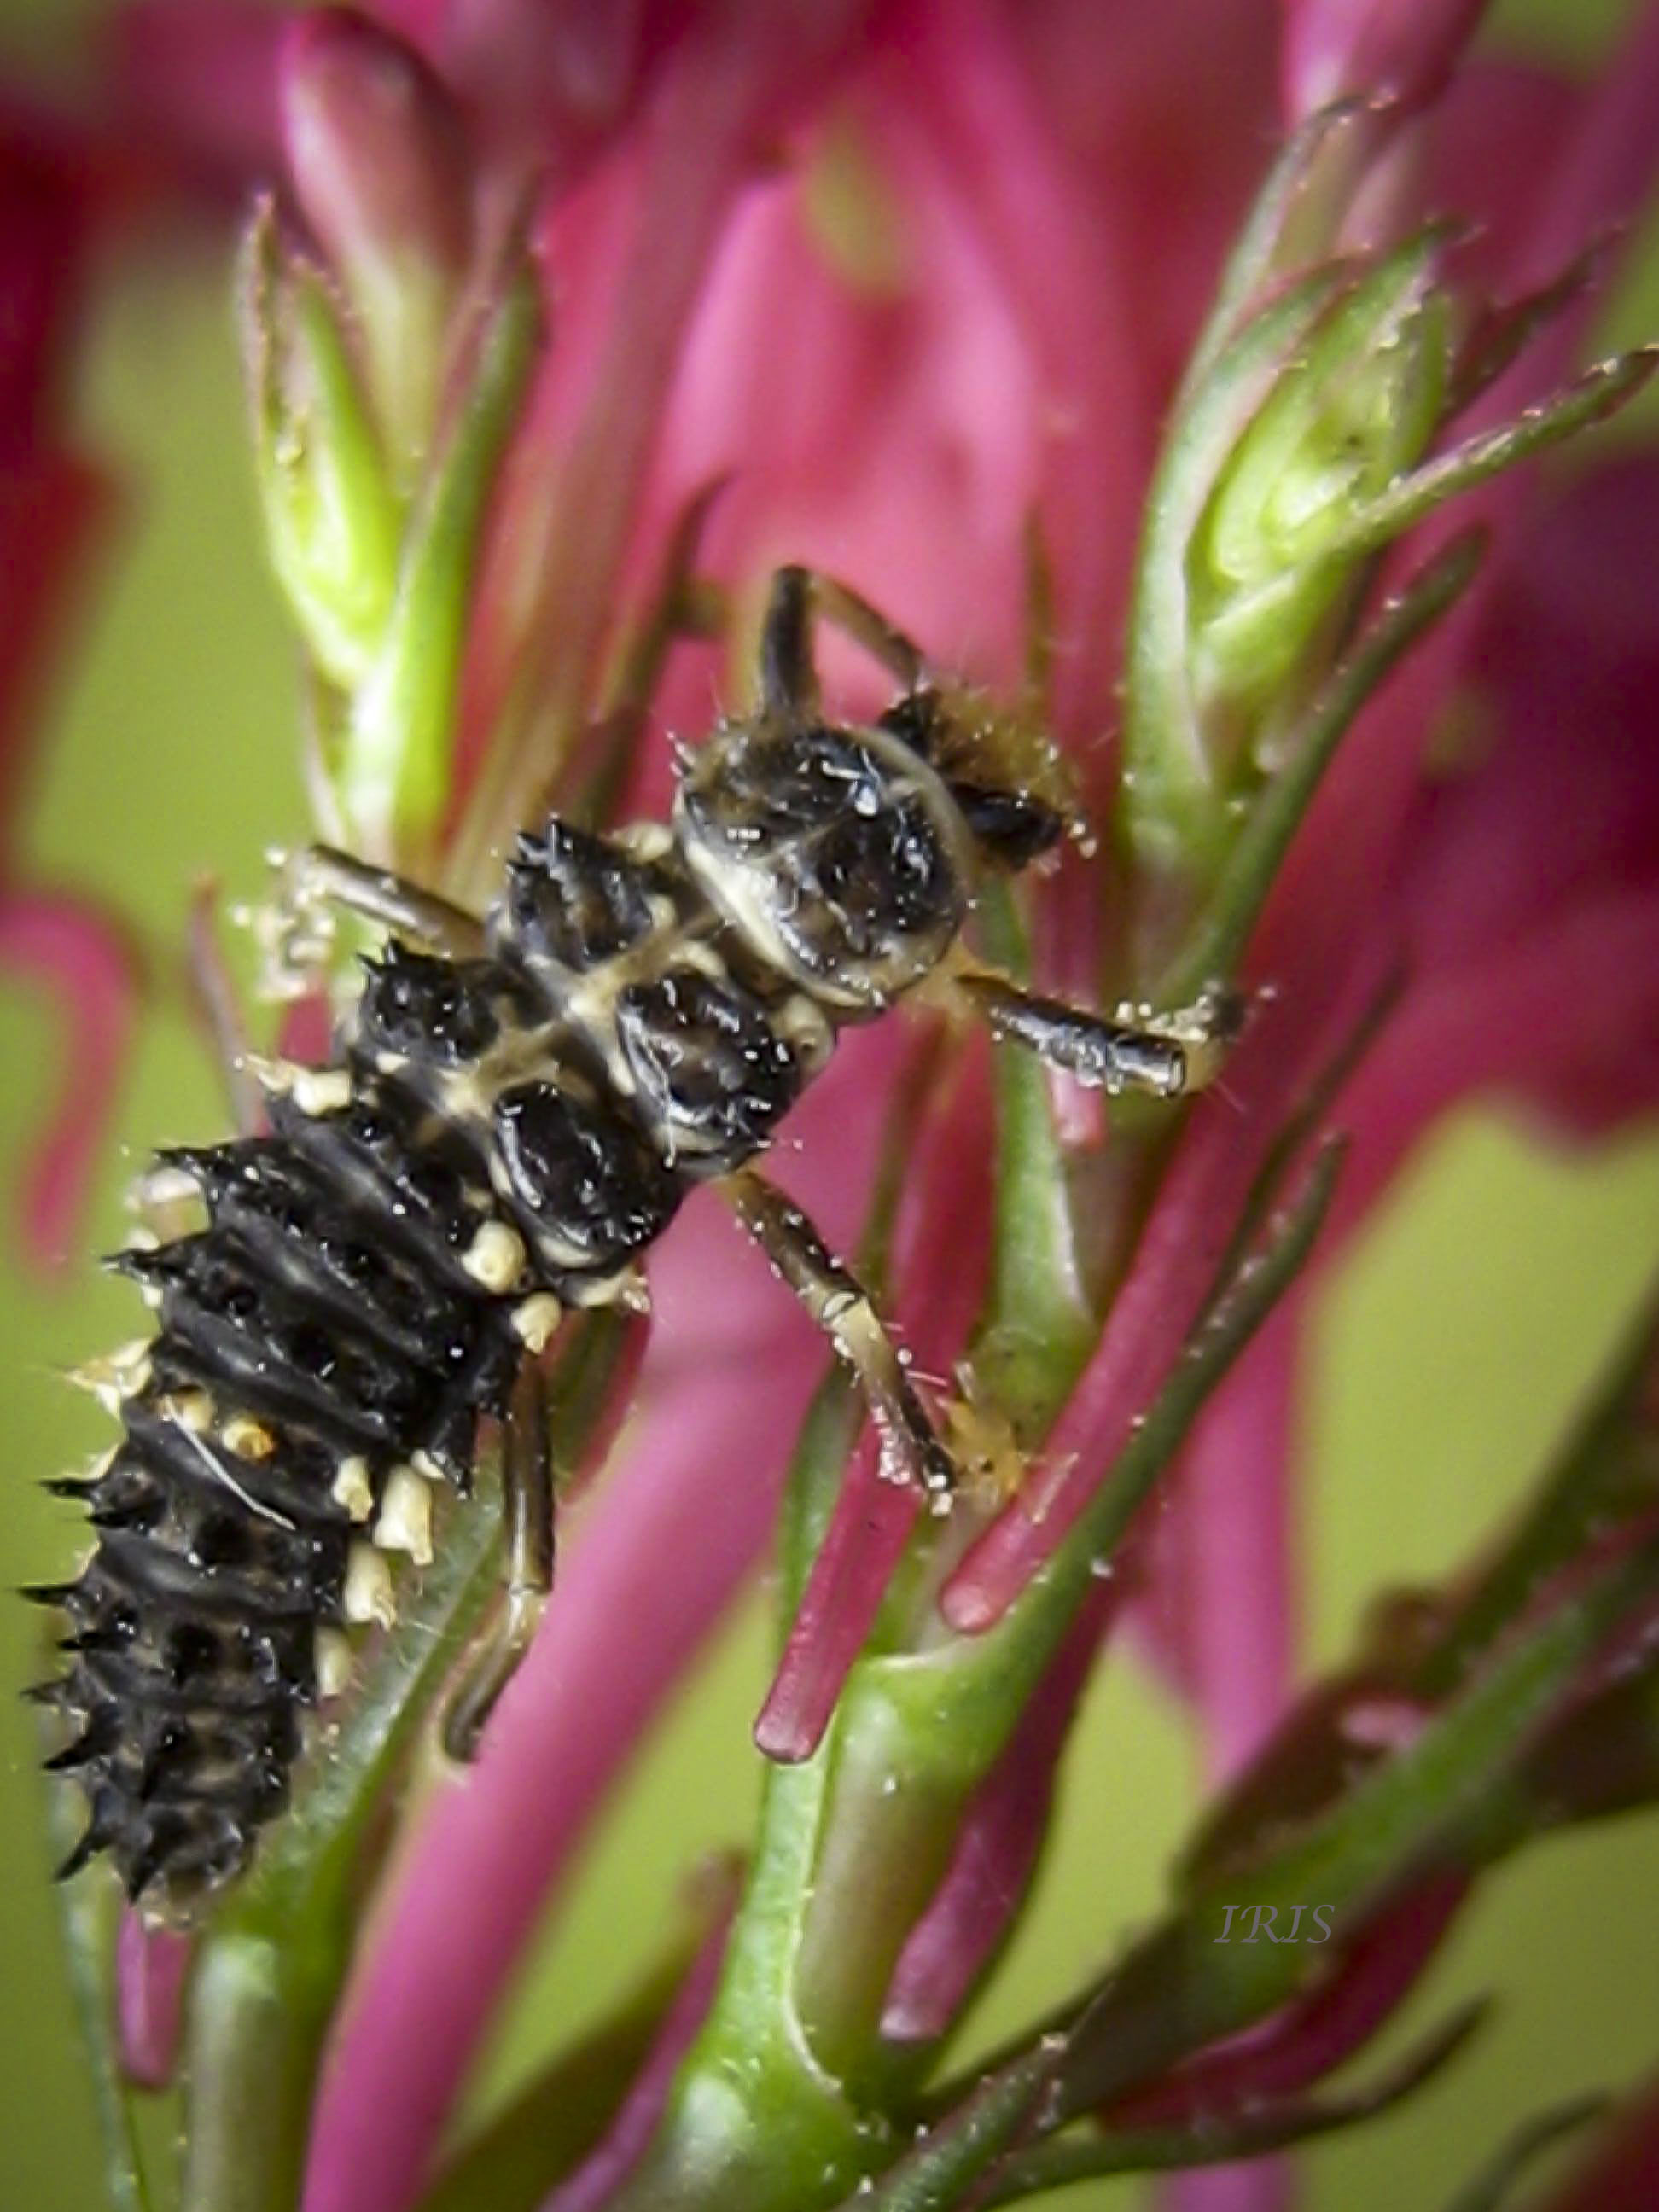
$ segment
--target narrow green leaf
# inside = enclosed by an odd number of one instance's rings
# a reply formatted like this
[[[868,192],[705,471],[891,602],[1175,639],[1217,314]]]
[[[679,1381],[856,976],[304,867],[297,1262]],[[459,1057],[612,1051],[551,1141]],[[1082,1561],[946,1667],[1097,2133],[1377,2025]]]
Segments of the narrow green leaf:
[[[953,2110],[925,2133],[901,2160],[843,2201],[836,2212],[950,2212],[964,2201],[965,2193],[1022,2135],[1055,2066],[1056,2051],[1039,2048],[1013,2060],[975,2085]],[[976,2197],[975,2203],[994,2201]]]
[[[1100,2106],[1194,2051],[1253,2022],[1294,1995],[1319,1960],[1305,1946],[1219,1942],[1224,1905],[1240,1900],[1287,1913],[1297,1905],[1328,1907],[1340,1940],[1345,1925],[1362,1923],[1385,1895],[1427,1863],[1458,1864],[1467,1838],[1478,1858],[1488,1800],[1502,1787],[1585,1664],[1659,1579],[1659,1536],[1615,1561],[1542,1620],[1498,1648],[1482,1671],[1402,1749],[1369,1769],[1334,1805],[1299,1827],[1253,1867],[1199,1891],[1133,1952],[1075,2019],[1054,2122]]]
[[[1247,2110],[1208,2114],[1188,2129],[1091,2131],[1085,2136],[1048,2142],[1015,2154],[994,2172],[977,2203],[988,2209],[1091,2179],[1130,2173],[1181,2170],[1260,2156],[1358,2124],[1396,2106],[1437,2075],[1467,2044],[1486,2015],[1487,2007],[1479,2000],[1459,2009],[1374,2082],[1346,2094],[1322,2099],[1263,2100]],[[951,2212],[951,2198],[940,2198],[936,2208],[917,2206],[917,2212]]]
[[[1459,2191],[1445,2212],[1498,2212],[1514,2185],[1534,2161],[1564,2138],[1604,2115],[1609,2100],[1603,2095],[1591,2094],[1570,2100],[1529,2119],[1512,2136],[1489,2166]]]

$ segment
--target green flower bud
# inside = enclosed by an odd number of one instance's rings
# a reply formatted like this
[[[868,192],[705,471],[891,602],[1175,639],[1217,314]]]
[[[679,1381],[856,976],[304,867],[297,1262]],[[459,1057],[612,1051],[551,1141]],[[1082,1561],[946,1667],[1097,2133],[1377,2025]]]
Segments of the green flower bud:
[[[1449,316],[1444,296],[1431,287],[1429,268],[1441,240],[1431,232],[1413,241],[1348,289],[1284,369],[1239,441],[1219,477],[1188,553],[1192,666],[1200,710],[1249,726],[1269,703],[1297,683],[1298,671],[1358,578],[1360,563],[1345,541],[1352,519],[1424,453],[1442,416],[1449,370]]]
[[[298,205],[338,281],[362,348],[367,380],[394,474],[401,483],[413,477],[429,447],[442,397],[458,301],[472,253],[471,157],[461,118],[450,95],[416,52],[382,27],[345,9],[325,7],[296,19],[284,42],[280,83],[284,141]]]
[[[256,465],[269,553],[312,656],[330,681],[344,690],[356,686],[371,665],[388,621],[396,587],[401,519],[377,435],[326,286],[314,268],[283,252],[269,204],[256,215],[244,249],[241,298],[247,367],[253,404]]]

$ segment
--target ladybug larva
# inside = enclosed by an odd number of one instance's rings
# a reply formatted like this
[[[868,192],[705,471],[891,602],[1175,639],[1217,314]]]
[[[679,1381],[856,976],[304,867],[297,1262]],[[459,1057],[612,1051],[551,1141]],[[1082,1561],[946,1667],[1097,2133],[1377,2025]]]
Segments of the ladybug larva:
[[[1207,1076],[1228,1028],[1221,999],[1161,1022],[1103,1021],[972,965],[957,943],[981,873],[1018,870],[1056,842],[1065,817],[1036,778],[996,772],[995,746],[913,646],[843,586],[793,567],[775,577],[762,635],[757,711],[725,723],[683,764],[672,820],[600,836],[555,818],[520,842],[485,918],[320,847],[295,865],[290,896],[356,910],[388,929],[326,1067],[265,1069],[266,1132],[162,1158],[161,1173],[200,1201],[199,1229],[117,1257],[155,1310],[155,1334],[100,1364],[93,1381],[119,1413],[122,1439],[77,1494],[99,1533],[78,1580],[33,1593],[68,1614],[70,1671],[38,1693],[67,1716],[74,1737],[49,1765],[77,1776],[91,1819],[64,1873],[106,1850],[153,1917],[180,1918],[246,1866],[260,1828],[283,1808],[307,1710],[343,1684],[353,1627],[393,1619],[392,1557],[431,1558],[434,1489],[466,1490],[483,1416],[505,1419],[504,1477],[516,1498],[507,1638],[467,1692],[469,1735],[489,1707],[551,1575],[550,1474],[529,1379],[563,1311],[639,1296],[638,1261],[694,1185],[714,1180],[860,1380],[892,1472],[948,1504],[954,1467],[869,1298],[799,1211],[751,1165],[848,1024],[871,1019],[941,972],[994,1029],[1092,1084],[1172,1097]],[[821,712],[812,649],[816,618],[836,623],[892,671],[901,696],[872,726],[836,725]]]

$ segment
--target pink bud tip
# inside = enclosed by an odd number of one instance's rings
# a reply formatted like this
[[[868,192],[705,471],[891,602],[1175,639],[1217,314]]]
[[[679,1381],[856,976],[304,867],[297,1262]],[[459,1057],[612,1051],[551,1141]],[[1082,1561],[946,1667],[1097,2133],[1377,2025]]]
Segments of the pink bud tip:
[[[452,283],[459,282],[470,246],[470,157],[465,132],[456,105],[421,56],[387,31],[346,9],[325,8],[295,19],[284,37],[281,72],[282,123],[296,194],[311,229],[355,291],[383,273],[384,263],[414,261]]]
[[[194,1948],[190,1938],[165,1930],[147,1929],[134,1912],[123,1913],[118,1941],[117,1964],[118,2011],[122,2066],[128,2077],[143,2087],[161,2089],[172,2080],[179,2045],[185,1984]]]
[[[1292,123],[1337,99],[1352,95],[1389,95],[1412,110],[1434,100],[1485,11],[1486,0],[1288,0],[1283,41],[1282,76],[1285,109]]]

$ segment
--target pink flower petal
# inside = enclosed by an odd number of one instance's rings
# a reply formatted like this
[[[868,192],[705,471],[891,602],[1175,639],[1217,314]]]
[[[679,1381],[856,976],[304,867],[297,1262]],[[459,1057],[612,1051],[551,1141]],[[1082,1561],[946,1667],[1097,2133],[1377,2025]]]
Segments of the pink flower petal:
[[[185,1988],[194,1948],[191,1939],[167,1930],[147,1929],[133,1911],[125,1910],[118,1930],[116,1966],[121,2063],[128,2077],[142,2087],[160,2090],[171,2083],[176,2065],[181,2034]]]
[[[1246,1763],[1281,1717],[1291,1687],[1295,1618],[1292,1548],[1297,1520],[1291,1487],[1295,1462],[1291,1446],[1300,1303],[1293,1297],[1267,1323],[1195,1425],[1150,1540],[1144,1621],[1194,1708],[1202,1732],[1206,1769],[1216,1785],[1223,1784]]]
[[[1079,1698],[1121,1593],[1108,1585],[1090,1601],[1034,1695],[1018,1731],[981,1788],[965,1816],[949,1867],[925,1913],[910,1934],[895,1970],[881,2023],[883,2036],[897,2042],[928,2042],[947,2033],[992,1963],[1024,1898],[1047,1833],[1058,1766]]]
[[[1484,14],[1487,0],[1285,0],[1282,58],[1285,112],[1292,124],[1338,98],[1362,94],[1392,94],[1410,107],[1423,106],[1437,93]]]
[[[644,2151],[665,2109],[678,2069],[708,2010],[719,1980],[732,1910],[730,1902],[709,1929],[665,2017],[642,2069],[630,2087],[606,2136],[579,2168],[546,2199],[541,2212],[599,2212]]]
[[[277,53],[284,21],[281,13],[241,4],[241,0],[137,0],[112,15],[107,26],[106,81],[117,124],[185,186],[240,198],[252,181],[269,179],[280,173],[280,137],[277,108]]]
[[[0,966],[29,984],[45,985],[68,1033],[57,1105],[24,1176],[24,1237],[32,1258],[43,1267],[60,1268],[80,1246],[82,1215],[131,1035],[135,1012],[136,969],[130,950],[111,922],[69,898],[52,893],[0,891]]]
[[[867,1431],[850,1467],[755,1730],[757,1745],[770,1757],[793,1760],[810,1757],[822,1736],[848,1671],[867,1638],[890,1577],[908,1540],[922,1502],[915,1489],[896,1485],[883,1474],[878,1438]],[[920,1374],[948,1376],[981,1301],[988,1243],[989,1100],[982,1054],[969,1071],[958,1071],[956,1094],[926,1141],[915,1178],[902,1201],[894,1236],[895,1321]]]

